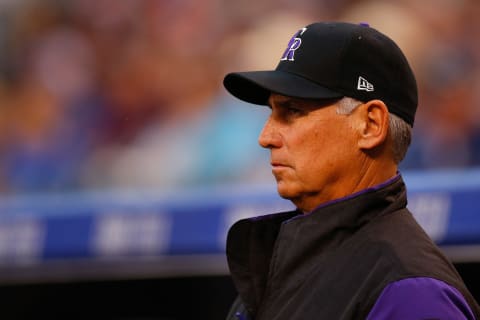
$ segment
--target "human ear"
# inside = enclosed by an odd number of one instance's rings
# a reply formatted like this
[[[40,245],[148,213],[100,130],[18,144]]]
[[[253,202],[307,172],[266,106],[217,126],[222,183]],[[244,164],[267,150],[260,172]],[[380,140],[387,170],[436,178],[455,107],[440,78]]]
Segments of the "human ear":
[[[358,127],[359,133],[358,145],[360,149],[367,150],[371,150],[383,144],[387,138],[389,121],[389,113],[387,107],[383,101],[379,100],[370,100],[359,107],[358,119],[362,124]]]

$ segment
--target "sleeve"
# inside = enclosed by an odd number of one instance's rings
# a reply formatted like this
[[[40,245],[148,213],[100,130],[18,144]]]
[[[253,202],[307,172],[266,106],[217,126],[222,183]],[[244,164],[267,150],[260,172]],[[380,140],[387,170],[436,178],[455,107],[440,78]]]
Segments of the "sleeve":
[[[449,319],[458,320],[462,319],[475,320],[473,313],[463,296],[458,290],[442,281],[436,279],[424,277],[417,277],[404,279],[394,282],[385,287],[368,315],[367,320],[403,320],[407,319],[412,320],[438,320]]]

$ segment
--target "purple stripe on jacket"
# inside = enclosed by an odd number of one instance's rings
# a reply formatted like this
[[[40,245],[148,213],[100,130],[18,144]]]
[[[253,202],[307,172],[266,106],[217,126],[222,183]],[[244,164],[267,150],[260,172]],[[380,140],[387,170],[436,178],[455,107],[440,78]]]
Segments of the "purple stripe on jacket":
[[[366,320],[421,320],[445,319],[452,320],[463,319],[476,320],[465,299],[458,290],[442,281],[436,279],[424,277],[416,277],[414,278],[408,278],[394,282],[385,287],[369,314]]]
[[[381,183],[371,187],[364,189],[343,197],[336,199],[331,200],[327,202],[321,204],[308,213],[310,213],[322,208],[325,207],[344,201],[354,198],[360,195],[379,190],[393,183],[401,177],[400,173],[397,172],[395,176]]]

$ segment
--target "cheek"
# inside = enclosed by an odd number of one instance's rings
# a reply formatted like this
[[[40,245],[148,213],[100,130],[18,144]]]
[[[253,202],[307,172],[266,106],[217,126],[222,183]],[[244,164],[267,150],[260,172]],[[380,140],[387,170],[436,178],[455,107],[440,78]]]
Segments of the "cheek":
[[[333,165],[331,161],[331,155],[334,148],[334,144],[326,134],[321,130],[316,129],[311,131],[311,134],[302,137],[296,141],[296,145],[298,151],[295,158],[297,173],[307,179],[311,176],[315,175],[317,172],[325,170],[325,167],[329,167]]]
[[[341,166],[340,164],[348,158],[348,155],[351,151],[350,140],[344,135],[343,128],[339,127],[330,126],[327,128],[317,128],[311,131],[311,135],[305,136],[302,142],[298,142],[301,147],[302,157],[301,155],[302,163],[298,165],[303,173],[305,170],[307,175],[314,176],[325,174],[332,171]]]
[[[305,148],[308,153],[312,159],[323,159],[331,157],[333,152],[337,149],[338,145],[338,134],[331,134],[331,130],[318,129],[312,131],[312,135],[308,139],[308,144]]]

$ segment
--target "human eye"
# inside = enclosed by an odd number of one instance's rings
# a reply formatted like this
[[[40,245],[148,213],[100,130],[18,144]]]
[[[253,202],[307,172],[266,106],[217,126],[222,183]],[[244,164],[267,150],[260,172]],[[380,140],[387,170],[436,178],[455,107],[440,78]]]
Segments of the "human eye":
[[[303,110],[299,108],[294,107],[291,107],[287,108],[287,109],[290,114],[297,115],[303,114],[304,110]]]
[[[280,101],[272,105],[272,111],[274,115],[280,119],[285,122],[291,122],[307,114],[308,112],[302,105],[297,103],[294,101],[287,100],[289,101]]]
[[[289,105],[284,107],[284,112],[285,116],[290,117],[299,117],[305,114],[305,110],[293,104],[289,104]]]

